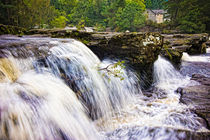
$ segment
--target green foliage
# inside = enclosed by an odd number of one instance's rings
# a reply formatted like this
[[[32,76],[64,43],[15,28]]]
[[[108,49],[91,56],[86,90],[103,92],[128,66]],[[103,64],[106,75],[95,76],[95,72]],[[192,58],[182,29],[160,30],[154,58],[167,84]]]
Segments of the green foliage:
[[[105,68],[100,68],[99,71],[104,71],[106,72],[102,73],[102,76],[105,76],[106,74],[111,75],[115,77],[120,78],[120,80],[124,80],[123,74],[122,70],[126,67],[124,65],[125,61],[119,61],[117,62],[109,65]]]
[[[79,1],[78,2],[74,8],[72,13],[68,15],[69,20],[71,24],[78,25],[81,20],[81,16],[84,21],[86,26],[95,26],[99,31],[103,31],[106,27],[110,27],[113,29],[118,29],[121,31],[128,30],[132,30],[133,32],[137,28],[142,26],[144,22],[145,18],[144,19],[143,13],[145,9],[144,0],[133,0],[135,1],[127,0],[91,0],[89,1],[83,0]]]
[[[210,24],[209,26],[210,19],[210,15],[209,11],[210,3],[205,0],[170,0],[166,2],[165,1],[166,9],[167,9],[169,14],[170,14],[171,22],[174,27],[178,27],[181,31],[189,33],[197,33],[206,31],[210,31]]]
[[[8,0],[4,1],[0,0],[0,23],[5,24],[9,24],[28,28],[32,28],[36,26],[40,28],[44,28],[55,27],[60,28],[65,27],[66,24],[70,24],[78,27],[79,28],[83,28],[83,26],[90,26],[95,27],[99,31],[103,31],[106,27],[110,27],[113,29],[118,29],[121,31],[129,30],[134,31],[144,25],[145,18],[143,14],[145,10],[145,5],[144,0]]]
[[[201,16],[198,10],[199,9],[194,9],[190,11],[189,11],[186,15],[180,18],[179,21],[180,25],[177,27],[181,30],[187,33],[195,33],[204,32],[205,30],[205,24],[202,23],[199,19],[200,15]]]
[[[145,6],[142,0],[130,1],[132,0],[127,0],[124,8],[119,8],[116,14],[116,21],[115,23],[120,31],[131,30],[129,31],[134,31],[138,28],[142,27],[143,26],[145,21],[145,17],[144,17],[143,13],[145,10]]]
[[[101,24],[96,23],[95,27],[93,28],[97,31],[105,31],[105,26],[104,26]]]
[[[50,0],[14,0],[10,1],[1,1],[0,7],[1,11],[0,17],[1,21],[1,23],[6,24],[14,25],[29,28],[31,28],[37,25],[40,26],[49,23],[49,21],[53,19],[53,18],[56,13],[56,11],[54,7],[50,5]]]
[[[164,0],[145,0],[146,8],[153,9],[163,9],[164,8],[164,4],[162,4],[166,1]]]
[[[64,28],[66,26],[66,22],[69,20],[64,16],[59,16],[55,18],[51,21],[51,24],[50,22],[51,27],[62,28]]]
[[[81,19],[76,27],[77,27],[78,30],[83,29],[84,29],[85,25],[85,20],[83,19]]]

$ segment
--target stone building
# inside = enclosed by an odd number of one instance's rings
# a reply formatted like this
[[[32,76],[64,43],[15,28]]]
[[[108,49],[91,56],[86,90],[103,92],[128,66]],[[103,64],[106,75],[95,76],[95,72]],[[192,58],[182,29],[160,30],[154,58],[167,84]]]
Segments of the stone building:
[[[148,10],[146,10],[147,16],[147,20],[152,20],[154,22],[158,23],[162,23],[166,20],[169,20],[165,18],[165,16],[167,13],[167,12],[161,9],[157,10],[146,9]]]

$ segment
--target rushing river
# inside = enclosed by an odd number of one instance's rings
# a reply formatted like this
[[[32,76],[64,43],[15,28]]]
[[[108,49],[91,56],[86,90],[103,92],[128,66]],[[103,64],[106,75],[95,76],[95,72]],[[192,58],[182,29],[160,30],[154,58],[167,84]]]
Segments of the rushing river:
[[[149,92],[142,91],[140,85],[138,77],[133,70],[128,67],[124,69],[117,65],[117,60],[106,59],[102,61],[89,49],[85,45],[78,41],[71,39],[60,39],[29,37],[24,37],[20,38],[11,36],[6,36],[0,38],[0,75],[2,75],[0,86],[0,140],[97,140],[101,139],[116,140],[164,140],[193,139],[194,132],[210,132],[202,123],[202,119],[189,110],[193,106],[187,106],[179,102],[180,96],[174,91],[179,87],[199,84],[190,80],[191,73],[189,72],[187,62],[199,60],[184,53],[183,59],[183,68],[181,73],[174,68],[172,64],[160,56],[154,64],[154,82],[151,88],[154,89]],[[209,61],[209,56],[202,56],[199,61]],[[202,72],[208,75],[207,71]],[[115,71],[119,74],[117,77]]]

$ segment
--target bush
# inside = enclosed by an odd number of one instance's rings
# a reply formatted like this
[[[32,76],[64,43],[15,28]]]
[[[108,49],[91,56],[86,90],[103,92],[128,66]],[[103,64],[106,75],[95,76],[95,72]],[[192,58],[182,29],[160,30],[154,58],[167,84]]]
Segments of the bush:
[[[67,20],[68,21],[66,17],[64,16],[59,16],[55,18],[54,17],[54,21],[53,19],[50,24],[52,28],[53,27],[60,28],[64,28],[66,25]]]

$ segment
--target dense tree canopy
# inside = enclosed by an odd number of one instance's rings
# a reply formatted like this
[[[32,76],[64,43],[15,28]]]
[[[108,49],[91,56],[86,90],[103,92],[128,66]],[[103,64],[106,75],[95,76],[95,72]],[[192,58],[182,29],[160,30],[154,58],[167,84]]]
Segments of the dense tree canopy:
[[[210,30],[209,24],[210,22],[210,11],[209,13],[210,2],[205,0],[170,0],[165,3],[165,4],[169,14],[170,14],[171,21],[173,25],[174,26],[179,28],[177,29],[180,29],[185,32],[193,33],[204,32],[205,30],[208,31]]]
[[[208,23],[210,23],[210,11],[209,13],[210,2],[203,0],[0,0],[0,23],[5,24],[14,25],[27,28],[32,28],[36,27],[43,28],[54,28],[52,27],[62,28],[67,25],[71,26],[94,26],[98,28],[103,29],[109,27],[114,30],[119,31],[124,31],[126,30],[135,31],[144,26],[145,20],[145,8],[154,9],[166,9],[169,14],[171,21],[170,25],[174,28],[181,30],[185,32],[194,33],[208,31],[210,30],[210,27]]]
[[[6,24],[15,25],[23,27],[30,28],[37,26],[40,27],[65,27],[66,23],[72,25],[77,25],[83,22],[87,26],[99,26],[103,28],[107,27],[111,27],[113,29],[117,29],[121,31],[126,30],[134,30],[139,27],[143,25],[145,19],[143,13],[145,9],[145,5],[144,0],[0,0],[0,11],[1,11],[0,15],[1,23]]]
[[[146,6],[147,8],[152,9],[163,9],[164,8],[164,4],[163,3],[167,0],[145,0]]]
[[[0,19],[1,23],[5,24],[16,25],[18,26],[30,28],[35,26],[36,25],[40,25],[40,26],[49,22],[56,14],[56,9],[52,6],[50,4],[50,0],[1,0],[0,3]]]

